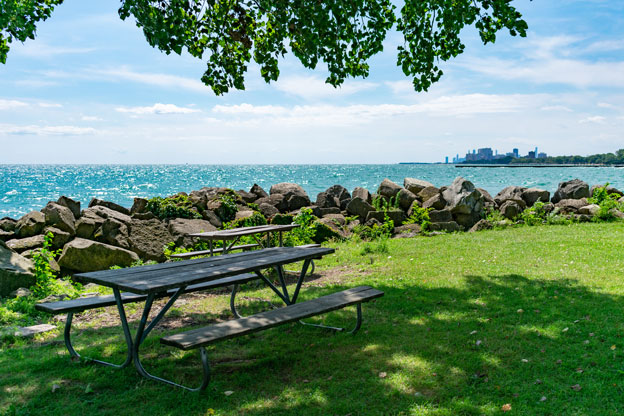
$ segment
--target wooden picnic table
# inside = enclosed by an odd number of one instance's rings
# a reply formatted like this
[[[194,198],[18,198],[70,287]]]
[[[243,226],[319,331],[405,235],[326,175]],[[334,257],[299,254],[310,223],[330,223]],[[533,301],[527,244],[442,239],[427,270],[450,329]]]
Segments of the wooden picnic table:
[[[85,281],[112,288],[129,352],[126,362],[121,367],[133,362],[139,374],[144,377],[180,387],[187,388],[172,381],[160,378],[147,372],[141,362],[139,355],[140,346],[151,331],[173,305],[178,298],[187,288],[206,282],[249,273],[255,273],[258,279],[264,281],[288,306],[296,303],[307,270],[312,260],[334,252],[334,248],[316,247],[275,247],[246,252],[152,265],[148,265],[130,268],[81,273],[75,276]],[[135,294],[146,295],[144,308],[139,325],[133,337],[127,320],[121,290]],[[283,265],[303,261],[303,265],[294,290],[291,296],[286,286]],[[171,295],[169,300],[152,320],[148,324],[148,319],[155,299],[164,295],[168,290]],[[268,268],[276,268],[280,287],[277,287],[261,272]],[[204,360],[204,351],[201,358]]]
[[[214,254],[214,249],[213,247],[214,241],[223,241],[223,253],[227,253],[232,249],[242,236],[252,236],[258,245],[263,248],[271,247],[271,233],[278,233],[279,247],[283,246],[283,233],[299,227],[299,224],[294,223],[285,225],[264,225],[221,230],[206,232],[189,234],[190,237],[195,237],[209,242],[210,255]],[[262,240],[262,235],[266,235],[266,239]]]

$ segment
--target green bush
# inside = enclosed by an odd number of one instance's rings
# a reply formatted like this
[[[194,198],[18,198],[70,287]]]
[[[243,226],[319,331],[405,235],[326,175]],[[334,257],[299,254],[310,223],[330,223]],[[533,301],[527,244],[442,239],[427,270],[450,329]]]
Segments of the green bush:
[[[267,224],[267,220],[262,213],[258,212],[254,212],[252,216],[232,221],[228,223],[223,224],[223,229],[227,229],[265,225]]]
[[[167,198],[155,197],[150,199],[147,204],[147,210],[153,213],[157,217],[162,220],[173,218],[202,219],[201,215],[195,210],[191,202],[185,194],[178,194]]]
[[[593,193],[592,197],[588,199],[588,202],[592,204],[597,204],[599,207],[599,211],[593,216],[592,220],[597,222],[610,221],[617,219],[616,215],[614,214],[614,210],[622,210],[622,205],[618,201],[619,196],[616,194],[609,194],[607,190],[609,183],[607,183],[602,187],[596,188]]]
[[[365,225],[358,225],[353,229],[353,233],[363,240],[376,240],[382,238],[387,238],[391,236],[394,229],[394,223],[386,214],[384,217],[384,222],[381,224],[374,224],[370,227]]]
[[[229,222],[234,220],[238,209],[236,202],[237,202],[237,199],[233,192],[231,193],[226,193],[219,196],[220,206],[215,212],[218,217],[224,222]]]
[[[531,207],[527,208],[521,213],[519,217],[526,225],[531,226],[541,225],[546,223],[548,214],[545,212],[544,207],[545,203],[538,201]]]
[[[399,200],[398,195],[389,199],[387,199],[380,195],[379,195],[372,200],[372,205],[376,211],[385,212],[396,209],[399,209]]]
[[[433,208],[427,208],[419,207],[415,202],[412,206],[412,213],[409,218],[405,222],[405,224],[420,224],[423,231],[428,231],[431,223],[429,213]]]

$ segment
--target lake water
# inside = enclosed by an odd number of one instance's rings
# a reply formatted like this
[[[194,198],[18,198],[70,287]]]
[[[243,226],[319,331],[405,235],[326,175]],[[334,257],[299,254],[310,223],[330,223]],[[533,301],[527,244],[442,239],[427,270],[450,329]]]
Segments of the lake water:
[[[385,177],[401,184],[406,176],[426,180],[437,186],[449,185],[457,176],[462,176],[494,195],[506,186],[513,185],[542,188],[554,192],[560,182],[576,178],[582,179],[592,185],[608,182],[617,188],[624,190],[624,168],[594,167],[540,168],[457,168],[452,165],[416,165],[385,164],[381,165],[0,165],[0,218],[6,216],[17,218],[32,210],[40,210],[49,201],[64,195],[80,201],[84,208],[93,197],[115,202],[128,207],[132,205],[134,197],[168,196],[181,191],[189,192],[207,186],[220,186],[248,190],[255,182],[269,191],[271,185],[281,182],[293,182],[302,186],[314,201],[317,194],[332,185],[339,184],[350,190],[358,186],[374,191]]]

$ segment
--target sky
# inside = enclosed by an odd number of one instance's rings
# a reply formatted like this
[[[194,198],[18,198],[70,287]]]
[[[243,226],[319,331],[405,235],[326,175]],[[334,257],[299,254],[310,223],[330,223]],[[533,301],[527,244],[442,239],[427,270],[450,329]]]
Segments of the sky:
[[[102,163],[281,164],[438,162],[477,148],[490,147],[504,153],[518,147],[522,155],[535,148],[550,155],[609,153],[624,147],[624,4],[621,0],[514,0],[530,27],[527,38],[513,37],[501,32],[495,44],[483,45],[472,28],[462,33],[467,48],[462,56],[440,65],[446,75],[426,93],[415,92],[410,81],[396,65],[396,48],[402,41],[396,32],[387,37],[383,51],[372,60],[368,79],[349,79],[338,90],[324,83],[325,71],[305,69],[290,53],[280,64],[280,80],[266,85],[256,65],[251,65],[246,78],[246,89],[218,96],[200,82],[206,64],[188,55],[167,55],[150,47],[132,20],[119,20],[117,0],[65,0],[48,20],[38,25],[37,39],[13,44],[6,64],[0,66],[0,163]]]

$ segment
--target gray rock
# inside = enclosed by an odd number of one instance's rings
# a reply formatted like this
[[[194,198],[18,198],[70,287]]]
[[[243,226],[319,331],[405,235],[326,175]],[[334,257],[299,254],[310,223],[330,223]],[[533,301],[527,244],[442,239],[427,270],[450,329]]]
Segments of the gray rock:
[[[222,226],[222,222],[218,216],[212,211],[208,210],[206,210],[201,213],[203,219],[211,223],[214,227],[219,228],[223,227]]]
[[[557,190],[553,196],[551,200],[555,204],[562,200],[567,199],[573,199],[590,198],[589,187],[587,183],[578,179],[574,179],[569,181],[563,182],[560,183]]]
[[[593,216],[597,214],[600,209],[600,206],[596,204],[592,204],[585,206],[581,207],[578,209],[578,213],[584,215],[589,215]]]
[[[323,217],[323,219],[325,219],[333,221],[337,226],[342,227],[346,225],[346,220],[344,216],[340,214],[329,214]]]
[[[413,202],[417,200],[417,198],[415,194],[410,191],[406,189],[403,188],[397,193],[397,197],[399,201],[399,207],[405,211],[408,211],[411,207]]]
[[[45,216],[42,212],[34,211],[25,215],[17,221],[15,228],[16,235],[20,238],[30,237],[35,235],[40,234],[45,226]]]
[[[112,219],[116,220],[125,224],[129,224],[132,219],[129,215],[123,213],[112,209],[102,205],[97,205],[87,209],[82,212],[82,217],[93,218],[97,223],[103,223],[102,219]]]
[[[146,213],[147,211],[148,200],[144,198],[136,197],[135,196],[133,204],[130,210],[130,213],[133,214],[142,213]]]
[[[99,206],[105,207],[111,210],[124,214],[128,216],[131,215],[130,210],[120,205],[113,202],[101,200],[97,198],[93,198],[88,205],[89,209],[94,207]]]
[[[13,291],[22,287],[31,287],[37,282],[34,274],[34,266],[32,261],[18,254],[2,245],[0,245],[0,297],[6,297]]]
[[[265,216],[267,218],[271,218],[275,215],[279,213],[278,209],[272,205],[268,203],[261,203],[258,208],[261,214]]]
[[[19,253],[29,250],[42,247],[44,243],[44,235],[37,235],[29,237],[20,239],[13,239],[6,242],[6,246],[11,249]]]
[[[353,190],[352,195],[352,199],[357,198],[359,198],[365,201],[370,204],[372,203],[372,197],[370,193],[367,189],[361,187],[357,187]]]
[[[522,197],[523,193],[527,190],[527,188],[518,186],[508,186],[500,191],[494,198],[496,203],[499,207],[503,205],[506,201],[511,200],[524,207],[521,209],[523,209],[527,206]]]
[[[96,231],[103,223],[104,219],[100,217],[89,217],[83,216],[75,223],[76,229],[76,237],[88,239],[93,239]]]
[[[321,219],[315,221],[314,226],[316,231],[313,240],[316,243],[322,243],[328,240],[332,239],[336,239],[340,240],[346,238],[346,232],[342,228],[338,226],[330,219],[325,219],[321,218]]]
[[[336,198],[340,201],[350,200],[352,198],[350,194],[347,189],[340,185],[334,185],[330,187],[325,191],[328,195],[329,195]]]
[[[35,335],[52,331],[52,330],[56,330],[56,326],[51,324],[39,324],[35,325],[26,327],[17,327],[14,333],[14,336],[24,338],[29,338]]]
[[[516,218],[523,210],[523,209],[517,201],[513,200],[506,200],[500,207],[500,212],[502,216],[508,219],[512,220]]]
[[[451,211],[448,209],[445,209],[441,210],[433,210],[429,212],[430,221],[433,222],[448,222],[453,221],[453,217]]]
[[[368,212],[376,210],[371,204],[359,197],[354,197],[351,201],[347,206],[347,212],[352,215],[357,215],[360,219],[365,220],[367,217]]]
[[[340,199],[325,192],[321,192],[317,195],[316,204],[319,208],[331,208],[335,207],[340,208]]]
[[[446,206],[451,212],[455,221],[461,226],[467,229],[471,228],[475,224],[481,219],[484,213],[484,200],[482,194],[477,190],[471,182],[461,177],[457,177],[452,184],[445,189],[441,191],[443,199],[447,202]]]
[[[394,238],[409,238],[414,237],[421,233],[422,229],[419,224],[407,224],[401,226],[395,227],[393,231]]]
[[[387,199],[395,197],[402,188],[397,184],[387,178],[385,178],[381,183],[376,193]]]
[[[582,198],[580,199],[563,199],[554,204],[556,209],[558,209],[560,213],[564,214],[568,214],[572,213],[573,214],[578,213],[578,210],[583,207],[588,205],[587,198]]]
[[[129,234],[129,224],[124,223],[112,218],[107,218],[93,236],[97,241],[119,247],[126,249],[130,249]]]
[[[68,233],[72,236],[75,235],[75,217],[71,210],[67,207],[54,202],[50,202],[41,210],[45,217],[45,223]]]
[[[437,193],[436,195],[428,199],[424,202],[423,203],[422,207],[425,208],[432,208],[435,210],[441,210],[445,208],[446,206],[446,202],[443,197],[440,193]]]
[[[550,193],[546,190],[541,189],[537,188],[530,188],[521,193],[521,197],[528,207],[533,206],[537,201],[545,203],[549,202],[550,197]]]
[[[257,184],[254,184],[250,190],[249,192],[256,195],[258,199],[259,198],[264,198],[269,196],[263,188]]]
[[[58,204],[67,207],[72,213],[74,217],[74,219],[76,219],[80,218],[81,206],[80,202],[65,196],[61,196],[57,201]]]
[[[7,217],[3,217],[5,218],[0,219],[0,230],[7,232],[14,232],[16,227],[17,221],[17,220]]]
[[[254,211],[250,209],[245,209],[247,210],[238,210],[236,213],[234,220],[241,220],[252,217],[254,213]]]
[[[436,187],[432,183],[422,180],[414,178],[404,178],[404,188],[408,190],[414,194],[417,195],[424,189],[428,187]]]
[[[256,194],[242,190],[235,191],[241,199],[246,203],[253,203],[259,198]]]
[[[276,194],[283,195],[286,205],[285,210],[281,210],[279,206],[275,206],[282,212],[289,211],[294,211],[303,207],[311,205],[310,199],[304,189],[297,184],[284,182],[273,185],[270,189],[270,195],[272,196]]]
[[[152,212],[148,211],[146,212],[136,212],[132,214],[131,218],[134,220],[134,219],[143,220],[148,220],[157,219],[157,218]]]
[[[378,211],[368,211],[366,218],[366,223],[371,219],[375,219],[381,223],[385,221],[386,214],[389,219],[393,221],[394,226],[398,226],[402,225],[406,218],[405,213],[400,210],[390,210],[386,212]]]
[[[482,195],[484,199],[484,206],[489,208],[493,208],[497,206],[497,205],[494,199],[488,191],[482,188],[477,188],[477,189]]]
[[[16,234],[14,232],[10,232],[6,231],[0,229],[0,241],[7,241],[16,238]]]
[[[449,221],[451,222],[432,223],[430,226],[431,231],[437,232],[441,231],[448,232],[456,232],[461,231],[461,228],[459,224],[454,221]]]
[[[318,208],[317,206],[318,211],[317,214],[313,214],[319,217],[323,217],[332,214],[341,214],[341,212],[340,208],[336,207],[332,208]]]
[[[169,221],[168,227],[168,231],[170,235],[169,241],[173,241],[178,245],[182,245],[187,246],[192,244],[192,243],[197,240],[187,236],[190,234],[215,231],[218,229],[210,222],[205,220],[195,219],[187,219],[177,218]]]
[[[470,228],[468,232],[474,232],[491,229],[493,228],[493,224],[489,221],[483,219],[478,222],[472,227]]]
[[[439,189],[433,186],[432,186],[422,189],[417,195],[417,196],[423,203],[436,196],[440,194]]]
[[[148,220],[142,220],[134,219],[129,226],[129,234],[128,241],[130,250],[135,253],[143,260],[153,260],[159,262],[165,261],[166,257],[163,252],[165,245],[174,239],[163,222],[156,219]],[[188,220],[191,221],[206,221],[200,220]]]
[[[85,239],[77,238],[65,245],[58,262],[61,267],[79,272],[87,272],[108,269],[113,266],[127,267],[139,259],[138,255],[131,251],[121,248]]]
[[[27,297],[32,295],[33,293],[32,291],[26,288],[22,287],[19,288],[11,292],[9,295],[10,298]]]
[[[56,250],[61,248],[68,242],[72,239],[73,235],[65,231],[59,229],[55,227],[46,227],[44,230],[44,236],[48,233],[52,233],[53,237],[51,242],[52,248]]]

